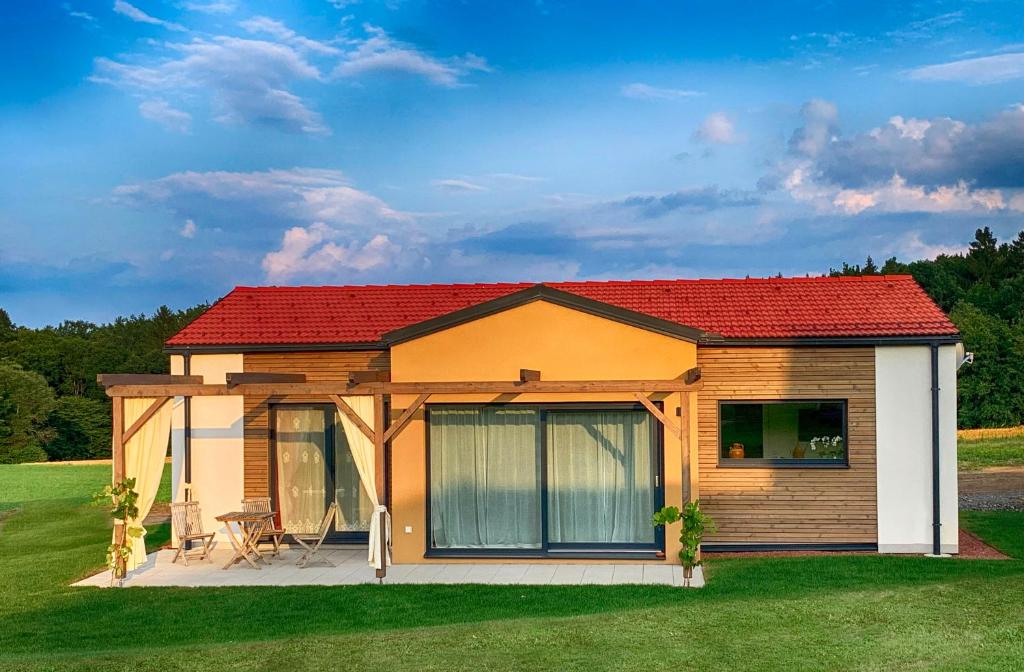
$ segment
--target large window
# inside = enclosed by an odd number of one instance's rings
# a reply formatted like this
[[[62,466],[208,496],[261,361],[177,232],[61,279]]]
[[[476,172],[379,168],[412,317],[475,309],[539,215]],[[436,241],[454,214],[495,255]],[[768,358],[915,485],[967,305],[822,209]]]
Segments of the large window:
[[[434,406],[428,407],[430,470],[429,548],[436,553],[479,552],[541,554],[593,549],[656,549],[661,539],[650,523],[653,512],[661,506],[659,445],[655,422],[646,410],[623,405],[595,408],[519,406]]]
[[[720,463],[724,466],[754,466],[760,464],[779,466],[845,466],[848,462],[846,426],[846,402],[841,400],[823,401],[741,402],[721,402],[720,407]]]

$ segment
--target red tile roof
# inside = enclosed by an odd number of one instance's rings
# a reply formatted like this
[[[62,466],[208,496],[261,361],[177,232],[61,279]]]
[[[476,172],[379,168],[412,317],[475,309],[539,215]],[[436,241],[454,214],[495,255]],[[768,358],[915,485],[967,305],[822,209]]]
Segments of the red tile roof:
[[[729,338],[805,338],[957,335],[956,327],[910,276],[845,277],[581,282],[543,283],[550,287]],[[532,283],[293,287],[237,287],[167,342],[168,346],[339,344],[377,343],[385,333],[531,287]]]

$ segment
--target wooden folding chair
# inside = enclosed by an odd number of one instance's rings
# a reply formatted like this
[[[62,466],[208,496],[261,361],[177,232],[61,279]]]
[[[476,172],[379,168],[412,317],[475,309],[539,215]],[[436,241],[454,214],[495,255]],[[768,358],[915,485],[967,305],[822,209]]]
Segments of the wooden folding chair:
[[[271,520],[260,537],[256,542],[257,545],[262,542],[271,543],[273,547],[273,555],[278,556],[285,531],[283,528],[279,528],[273,520]],[[271,497],[247,497],[242,499],[242,510],[246,512],[267,513],[271,513]]]
[[[329,506],[319,526],[317,533],[313,534],[300,534],[292,533],[292,539],[304,549],[303,553],[296,563],[301,568],[306,567],[313,558],[316,557],[330,527],[332,521],[336,515],[338,507],[336,502],[332,501]],[[325,563],[332,567],[336,566],[331,562],[323,558]]]
[[[210,559],[210,547],[214,537],[214,533],[205,533],[202,526],[201,511],[199,503],[194,501],[178,502],[170,504],[173,528],[177,539],[177,551],[172,561],[172,565],[180,556],[188,567],[189,552],[184,549],[189,542],[200,542],[201,546],[198,555],[199,560]]]

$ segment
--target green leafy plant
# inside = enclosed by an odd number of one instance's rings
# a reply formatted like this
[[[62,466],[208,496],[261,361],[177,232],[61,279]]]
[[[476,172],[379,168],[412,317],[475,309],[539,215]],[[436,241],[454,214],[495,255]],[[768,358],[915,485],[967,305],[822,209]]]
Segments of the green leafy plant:
[[[112,485],[108,485],[93,495],[93,501],[98,505],[110,505],[109,513],[114,520],[116,533],[115,539],[107,548],[106,561],[114,579],[119,580],[125,576],[127,560],[131,556],[134,540],[142,537],[143,527],[129,525],[129,521],[136,519],[139,513],[137,503],[139,495],[134,489],[136,482],[136,478],[129,478]]]
[[[700,544],[705,533],[714,533],[717,528],[712,518],[702,511],[698,500],[685,504],[682,510],[674,506],[668,506],[664,507],[653,515],[652,524],[656,527],[669,525],[681,521],[680,539],[681,547],[678,556],[684,569],[684,574],[688,579],[692,574],[692,568],[703,563],[699,557]]]

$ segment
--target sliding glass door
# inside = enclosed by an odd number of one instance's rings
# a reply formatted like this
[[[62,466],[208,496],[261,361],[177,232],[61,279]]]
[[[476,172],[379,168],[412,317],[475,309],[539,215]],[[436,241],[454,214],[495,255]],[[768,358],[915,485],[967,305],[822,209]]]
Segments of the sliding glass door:
[[[439,408],[430,410],[431,464],[430,468],[431,528],[434,547],[441,548],[537,549],[541,547],[541,507],[537,495],[540,488],[540,436],[537,409],[478,407],[474,408]]]
[[[272,407],[272,472],[274,476],[273,498],[283,527],[288,533],[315,533],[331,501],[338,503],[338,513],[333,520],[329,538],[336,541],[362,541],[366,539],[372,507],[361,482],[335,407],[331,405],[301,405],[281,404]]]
[[[585,411],[552,411],[547,414],[547,463],[548,541],[551,546],[558,544],[576,547],[616,545],[654,545],[656,529],[650,524],[656,501],[656,458],[654,449],[652,417],[646,411],[624,410]]]
[[[660,538],[651,524],[651,516],[660,506],[660,434],[648,411],[628,405],[605,405],[587,408],[566,405],[530,406],[509,404],[476,406],[433,405],[428,408],[429,436],[429,549],[436,554],[488,553],[515,555],[534,555],[581,550],[636,550],[661,548]]]

